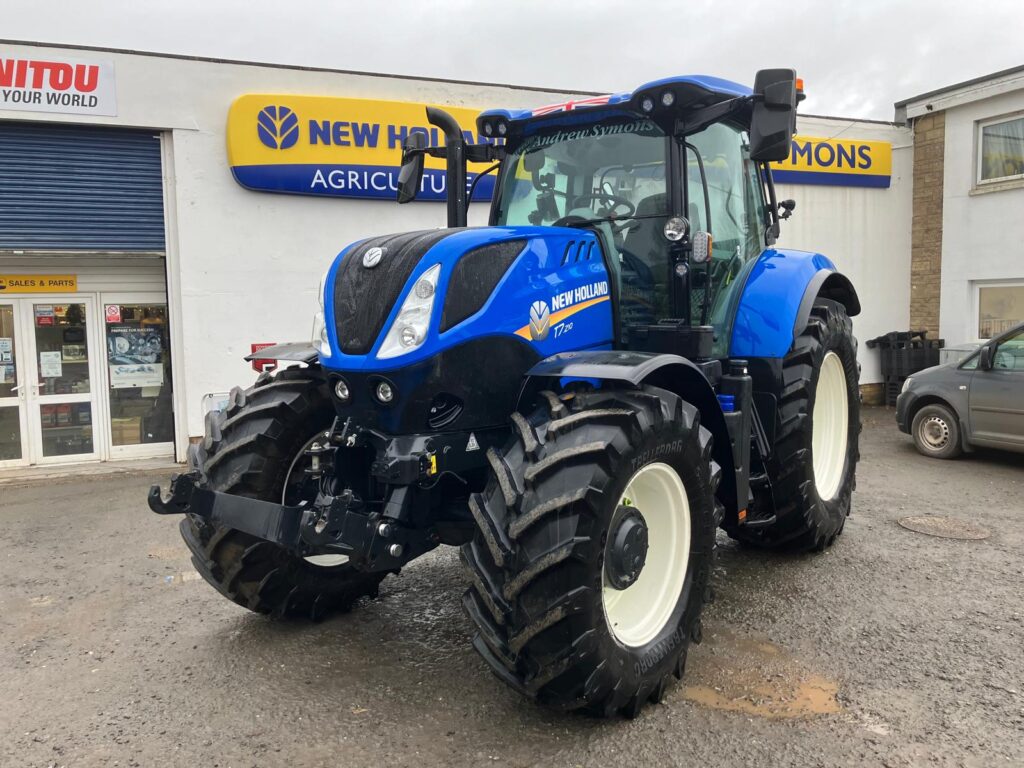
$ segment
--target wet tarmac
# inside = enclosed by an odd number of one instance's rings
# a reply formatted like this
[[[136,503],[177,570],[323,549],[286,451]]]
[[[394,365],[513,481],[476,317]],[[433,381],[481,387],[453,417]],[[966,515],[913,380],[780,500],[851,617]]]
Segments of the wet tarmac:
[[[547,712],[520,698],[491,675],[469,645],[470,627],[458,601],[466,583],[454,550],[435,552],[383,583],[380,599],[320,624],[277,624],[228,603],[194,573],[174,522],[145,511],[144,490],[161,475],[94,477],[0,489],[0,766],[568,766],[1022,766],[1024,754],[1024,456],[988,453],[946,463],[922,458],[896,429],[889,410],[867,408],[854,512],[837,544],[825,554],[795,557],[764,554],[725,543],[715,578],[717,601],[705,612],[704,643],[691,651],[686,677],[636,720],[603,720]],[[897,525],[900,518],[923,515],[957,517],[989,530],[984,541],[926,536]]]

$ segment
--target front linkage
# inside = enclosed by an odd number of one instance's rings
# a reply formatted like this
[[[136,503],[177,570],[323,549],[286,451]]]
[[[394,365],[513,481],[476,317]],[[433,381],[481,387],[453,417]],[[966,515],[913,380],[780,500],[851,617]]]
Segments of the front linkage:
[[[391,572],[443,543],[460,543],[472,536],[472,522],[453,525],[451,521],[438,526],[425,509],[429,488],[443,473],[464,473],[482,468],[488,447],[501,443],[507,436],[507,429],[478,430],[474,435],[465,432],[390,437],[354,425],[352,419],[336,419],[333,426],[304,450],[309,466],[303,471],[318,488],[315,499],[288,505],[206,489],[199,469],[173,476],[166,497],[158,484],[149,488],[148,505],[153,512],[163,515],[190,514],[216,526],[234,529],[280,546],[302,557],[330,554],[347,556],[352,567],[363,572]],[[370,467],[370,477],[387,490],[383,502],[370,503],[345,486],[340,492],[327,492],[334,484],[323,481],[335,475],[337,462],[347,449],[372,447],[375,457]],[[480,447],[475,451],[464,450],[471,439]]]

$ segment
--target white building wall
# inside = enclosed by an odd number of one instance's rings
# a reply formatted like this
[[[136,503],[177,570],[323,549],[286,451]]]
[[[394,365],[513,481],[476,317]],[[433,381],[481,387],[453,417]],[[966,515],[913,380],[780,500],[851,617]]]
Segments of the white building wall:
[[[858,355],[862,366],[861,384],[882,382],[878,350],[869,350],[863,342],[892,330],[908,330],[909,321],[912,191],[912,136],[907,128],[890,124],[813,117],[798,119],[798,134],[807,136],[889,141],[894,146],[891,185],[888,189],[780,184],[778,190],[779,199],[792,198],[798,203],[793,216],[783,223],[779,246],[819,252],[829,257],[854,284],[862,305],[862,313],[853,320],[855,333],[860,342]]]
[[[1024,112],[1024,89],[950,108],[946,113],[944,163],[942,268],[940,291],[940,333],[949,346],[978,338],[977,284],[989,281],[1024,281],[1024,184],[1004,184],[993,190],[978,190],[976,182],[977,122],[1003,116],[1018,116]]]

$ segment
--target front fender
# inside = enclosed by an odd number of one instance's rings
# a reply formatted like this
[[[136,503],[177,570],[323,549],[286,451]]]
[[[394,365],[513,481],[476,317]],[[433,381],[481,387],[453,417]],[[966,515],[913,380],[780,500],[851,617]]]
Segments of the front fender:
[[[727,425],[714,389],[702,370],[691,361],[677,355],[632,351],[606,350],[588,350],[553,355],[541,361],[528,371],[518,406],[520,411],[532,397],[543,380],[587,380],[592,382],[611,381],[637,386],[647,384],[672,391],[699,410],[701,425],[710,431],[713,437],[712,456],[724,471],[718,495],[732,515],[736,510],[736,472]]]
[[[837,271],[833,262],[821,254],[785,249],[768,249],[758,258],[747,279],[737,307],[730,344],[730,357],[783,358],[790,349],[794,339],[806,326],[814,300],[820,296],[836,300],[843,304],[851,317],[860,312],[859,300],[850,281]]]

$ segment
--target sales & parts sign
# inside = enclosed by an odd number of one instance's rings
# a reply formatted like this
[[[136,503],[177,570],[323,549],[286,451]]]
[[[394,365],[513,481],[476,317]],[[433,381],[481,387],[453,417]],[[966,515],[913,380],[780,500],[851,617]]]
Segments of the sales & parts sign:
[[[0,295],[18,293],[36,293],[77,292],[77,275],[71,274],[0,274]]]
[[[117,112],[114,66],[112,61],[71,59],[60,57],[30,58],[6,55],[0,50],[0,109],[40,112],[83,114],[115,116]]]

